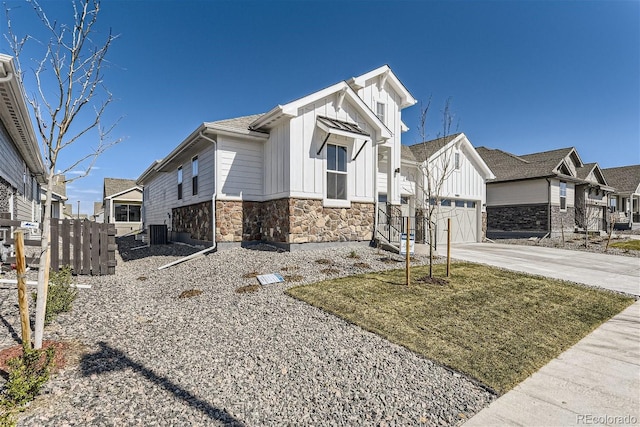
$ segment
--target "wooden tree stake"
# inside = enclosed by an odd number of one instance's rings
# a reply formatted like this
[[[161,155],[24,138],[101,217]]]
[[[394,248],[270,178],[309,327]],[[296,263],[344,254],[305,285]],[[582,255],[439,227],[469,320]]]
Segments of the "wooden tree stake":
[[[406,224],[406,285],[409,286],[410,284],[410,217],[407,217]]]
[[[17,276],[18,298],[20,316],[21,322],[22,342],[24,350],[31,350],[31,332],[29,320],[29,315],[26,280],[26,266],[24,248],[24,238],[22,230],[16,230],[14,233],[15,246],[16,252],[16,268]]]
[[[447,221],[447,262],[446,273],[447,277],[450,277],[450,268],[451,250],[450,252],[451,246],[451,218],[448,218]]]

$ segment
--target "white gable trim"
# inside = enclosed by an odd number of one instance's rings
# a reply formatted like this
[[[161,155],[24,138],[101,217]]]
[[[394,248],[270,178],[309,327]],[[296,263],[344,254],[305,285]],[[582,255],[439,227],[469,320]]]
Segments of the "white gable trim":
[[[250,128],[255,130],[264,129],[268,129],[283,118],[290,118],[297,117],[301,108],[323,98],[336,94],[336,102],[340,101],[341,106],[345,98],[349,100],[358,107],[360,111],[379,132],[382,139],[384,140],[392,138],[393,134],[347,83],[343,81],[294,101],[284,105],[279,105],[257,119],[257,120],[250,124]]]
[[[479,173],[483,176],[485,180],[494,179],[495,175],[477,152],[464,133],[462,133],[437,151],[429,158],[429,162],[441,155],[455,145],[459,149],[465,152],[467,156],[477,167]]]
[[[131,191],[136,190],[140,191],[142,194],[142,188],[138,186],[133,186],[135,187],[132,187],[123,191],[113,194],[109,196],[105,197],[105,199],[114,199],[123,194],[125,194]]]
[[[364,87],[367,80],[374,78],[378,75],[380,79],[378,84],[382,89],[386,83],[389,83],[392,88],[400,95],[401,99],[400,109],[402,109],[416,104],[417,100],[413,97],[393,72],[388,65],[385,65],[376,69],[357,77],[354,77],[348,81],[349,85],[356,91]]]

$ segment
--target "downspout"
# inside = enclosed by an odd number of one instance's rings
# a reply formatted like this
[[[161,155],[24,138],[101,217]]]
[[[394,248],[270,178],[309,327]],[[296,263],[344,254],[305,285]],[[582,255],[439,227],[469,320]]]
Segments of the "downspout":
[[[548,229],[549,237],[551,237],[552,228],[552,224],[551,215],[552,214],[551,209],[551,182],[549,178],[545,178],[548,184],[548,198],[547,202],[548,208],[547,206],[548,214]]]
[[[373,232],[372,241],[374,242],[377,237],[378,229],[378,215],[379,203],[377,179],[378,177],[378,143],[373,144],[373,137],[372,140],[372,144],[374,148],[373,152],[374,162],[374,169],[373,167],[374,175],[373,185],[374,199],[374,228]]]
[[[212,143],[214,147],[214,177],[213,175],[214,186],[212,196],[212,245],[210,249],[214,249],[217,245],[216,238],[216,209],[217,187],[218,182],[217,175],[218,168],[217,167],[218,154],[217,153],[217,141],[205,135],[203,131],[200,131],[199,134],[200,137]]]

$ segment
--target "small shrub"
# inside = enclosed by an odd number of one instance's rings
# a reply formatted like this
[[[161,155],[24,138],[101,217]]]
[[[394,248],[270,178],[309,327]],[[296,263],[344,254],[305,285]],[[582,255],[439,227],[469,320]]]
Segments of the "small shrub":
[[[285,266],[281,268],[281,271],[294,271],[299,269],[299,266],[295,265],[291,266]]]
[[[320,259],[315,260],[316,263],[320,264],[329,265],[327,264],[332,264],[332,260],[322,258]]]
[[[347,258],[356,259],[360,259],[360,256],[355,252],[357,251],[353,250],[347,256]]]
[[[354,263],[354,267],[365,269],[369,269],[372,267],[368,264],[363,262],[356,262],[358,263]]]
[[[58,314],[71,311],[73,302],[76,298],[78,293],[77,289],[71,286],[72,279],[71,268],[65,265],[59,272],[51,271],[49,281],[47,296],[47,300],[44,324],[48,325],[54,320]],[[33,300],[36,301],[37,297],[37,293],[33,292]]]
[[[240,294],[245,293],[251,293],[259,291],[262,285],[258,285],[254,284],[255,285],[248,285],[240,287],[235,290],[235,292]]]
[[[201,294],[202,294],[203,291],[198,289],[189,289],[191,290],[186,290],[181,293],[178,298],[189,298],[197,296]]]
[[[338,274],[341,271],[335,268],[326,268],[321,270],[321,273],[328,275]]]
[[[246,273],[242,275],[242,278],[253,278],[257,277],[260,273],[255,271],[251,271],[253,272]]]
[[[8,361],[9,369],[9,379],[5,385],[3,396],[3,404],[8,407],[12,407],[20,406],[34,399],[48,379],[55,355],[55,350],[52,346],[44,350],[26,350],[23,355],[12,359]]]
[[[136,279],[139,281],[146,281],[147,279],[147,277],[143,276],[141,276]]]
[[[299,282],[303,280],[304,278],[304,277],[300,275],[295,274],[293,275],[288,275],[284,276],[285,281],[290,282]]]

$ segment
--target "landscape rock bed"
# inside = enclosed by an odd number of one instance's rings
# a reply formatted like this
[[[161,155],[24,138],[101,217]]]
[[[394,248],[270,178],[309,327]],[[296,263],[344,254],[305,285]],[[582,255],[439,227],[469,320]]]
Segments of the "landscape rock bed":
[[[608,237],[590,237],[587,245],[585,245],[585,240],[584,236],[578,236],[576,237],[566,237],[563,244],[562,238],[548,238],[540,239],[536,238],[526,239],[522,238],[518,239],[494,239],[496,243],[512,244],[534,246],[552,247],[562,249],[593,252],[596,253],[604,253],[612,255],[619,255],[633,257],[640,257],[640,251],[617,248],[609,246],[607,252],[604,251],[607,243]],[[620,242],[630,238],[628,234],[619,234],[611,239],[610,243]]]
[[[402,262],[385,263],[384,258],[401,258],[369,247],[361,247],[292,252],[262,251],[237,248],[217,252],[159,271],[157,267],[177,259],[175,255],[152,255],[119,262],[115,275],[83,278],[93,288],[82,290],[70,314],[60,315],[46,334],[47,339],[78,340],[87,347],[77,366],[65,368],[46,385],[43,393],[20,418],[19,425],[243,425],[254,426],[285,425],[458,425],[486,406],[496,397],[470,380],[386,340],[284,294],[286,287],[310,283],[330,277],[320,272],[329,265],[314,262],[319,259],[331,260],[332,277],[403,267]],[[257,284],[255,277],[241,277],[251,272],[295,275],[301,281],[263,286],[258,292],[236,293],[238,287]],[[182,292],[196,288],[203,293],[189,298],[178,298]],[[13,304],[4,302],[0,310],[4,317]],[[157,248],[148,250],[165,253],[171,250]],[[425,263],[427,258],[417,258],[415,263]]]

